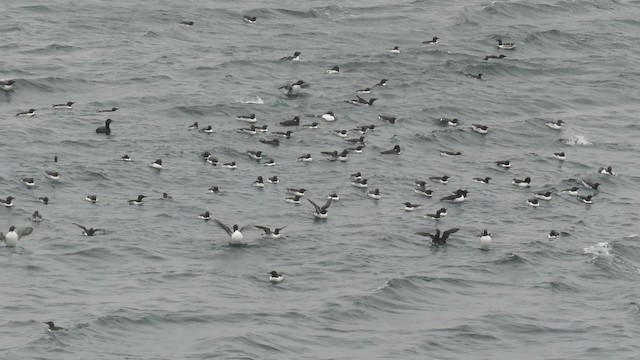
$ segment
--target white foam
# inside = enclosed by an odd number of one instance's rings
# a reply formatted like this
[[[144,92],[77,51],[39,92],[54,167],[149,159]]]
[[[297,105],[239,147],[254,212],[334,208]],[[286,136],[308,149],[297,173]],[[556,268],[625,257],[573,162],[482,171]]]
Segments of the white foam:
[[[612,257],[611,251],[611,248],[608,242],[601,242],[589,247],[584,248],[583,250],[585,254],[592,254],[595,256],[591,259],[595,259],[599,257],[605,257],[609,258]]]

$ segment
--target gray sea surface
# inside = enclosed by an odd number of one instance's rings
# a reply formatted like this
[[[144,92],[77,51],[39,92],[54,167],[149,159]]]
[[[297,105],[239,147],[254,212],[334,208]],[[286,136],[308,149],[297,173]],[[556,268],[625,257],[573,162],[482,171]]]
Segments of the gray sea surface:
[[[0,4],[0,79],[16,79],[12,90],[0,92],[0,198],[15,197],[13,208],[0,207],[0,228],[34,226],[34,231],[14,248],[0,246],[0,359],[524,359],[638,359],[640,328],[639,160],[640,2],[595,0],[474,1],[165,1],[6,1]],[[370,124],[377,127],[365,135],[365,151],[349,154],[346,162],[330,161],[320,153],[352,147],[331,132]],[[205,211],[226,224],[285,227],[281,240],[263,239],[261,230],[248,226],[243,231],[247,246],[229,246],[229,236],[213,222],[197,219]],[[277,148],[258,142],[286,129],[277,124],[298,115],[303,124],[319,121],[319,129],[291,128],[294,134]],[[252,113],[270,130],[251,136],[235,130],[248,125],[235,117]],[[429,239],[415,233],[460,227],[445,246],[432,246]],[[383,78],[389,82],[362,97],[379,99],[371,107],[351,105],[355,90],[373,86]],[[326,220],[315,220],[308,198],[322,205],[333,191],[339,194]],[[236,171],[206,164],[199,156],[208,150],[222,162],[237,161]],[[310,84],[299,96],[287,97],[279,87],[300,79]],[[466,202],[448,205],[438,200],[459,188],[469,190]],[[285,202],[288,186],[308,189],[299,206]],[[246,150],[260,150],[278,163],[268,168],[247,156]],[[560,191],[576,185],[582,195],[595,194],[590,206]],[[537,209],[527,205],[527,199],[544,190],[554,194]],[[435,195],[430,198],[414,193],[414,180],[426,180]],[[490,251],[479,250],[479,234],[486,227],[494,239]],[[280,183],[258,188],[249,186],[258,177],[278,176]],[[74,223],[107,230],[105,234],[86,238]],[[350,174],[361,171],[370,189],[351,186]],[[530,189],[511,186],[512,178],[532,177]],[[444,206],[449,215],[438,221],[422,217]],[[216,131],[210,135],[186,128],[195,121]],[[109,118],[113,119],[111,136],[94,133]],[[498,50],[497,39],[518,43],[514,50]],[[270,284],[268,271],[283,272],[284,282]],[[601,183],[597,192],[581,186],[582,178]],[[490,126],[486,136],[470,130],[473,123]],[[126,204],[140,193],[147,196],[142,207]],[[338,117],[334,123],[316,117],[331,109]],[[379,154],[397,144],[403,148],[400,156]],[[52,321],[66,329],[49,333],[43,321]],[[448,185],[428,181],[428,177],[450,175]],[[439,118],[458,118],[459,127],[441,125]],[[60,181],[47,180],[44,170],[60,171]],[[403,211],[404,201],[423,205],[418,211]],[[550,129],[545,122],[565,120],[562,130]],[[74,101],[72,109],[52,109],[52,104]],[[397,116],[395,125],[379,120],[377,114]],[[597,173],[602,166],[612,166],[617,177]],[[45,217],[41,224],[29,221],[35,209]],[[301,50],[302,62],[280,60]],[[376,202],[366,194],[377,187],[383,197]],[[475,176],[493,177],[488,185],[471,181]],[[24,176],[36,178],[32,189],[19,181]],[[511,160],[510,170],[495,166],[497,160]],[[162,171],[148,167],[155,159],[163,159]],[[554,228],[563,234],[551,242],[546,235]],[[34,117],[14,116],[31,108],[37,109]],[[442,150],[462,152],[458,157],[440,156]],[[552,153],[565,151],[566,161],[554,160]],[[441,38],[436,46],[421,44],[435,36]],[[95,193],[99,200],[94,205],[83,198]],[[258,17],[254,24],[243,21],[244,14]],[[484,60],[484,56],[500,54],[507,58]],[[313,162],[296,161],[309,152]],[[340,74],[325,74],[337,64]],[[480,81],[464,75],[483,73]],[[96,112],[118,106],[116,113]],[[134,161],[119,161],[127,153]]]

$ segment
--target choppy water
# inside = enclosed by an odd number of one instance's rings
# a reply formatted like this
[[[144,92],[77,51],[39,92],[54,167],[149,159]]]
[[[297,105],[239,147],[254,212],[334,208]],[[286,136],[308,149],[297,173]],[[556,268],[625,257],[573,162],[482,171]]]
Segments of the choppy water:
[[[15,196],[13,208],[0,208],[0,227],[6,232],[10,224],[36,228],[17,248],[0,248],[0,359],[514,359],[634,359],[638,358],[640,253],[639,234],[638,105],[640,10],[639,1],[378,1],[356,2],[310,1],[232,2],[169,1],[132,3],[120,1],[5,2],[0,27],[0,77],[17,79],[12,92],[0,92],[0,197]],[[314,130],[295,128],[293,137],[275,148],[257,142],[269,134],[250,136],[233,131],[245,125],[234,116],[253,112],[275,132],[278,122],[299,114],[305,124],[331,109],[339,118]],[[226,235],[212,223],[196,219],[205,209],[226,223],[286,226],[282,240],[261,240],[259,229],[245,230],[248,247],[228,247]],[[342,150],[346,144],[329,131],[368,124],[378,127],[366,136],[366,150],[343,163],[321,160],[320,151]],[[341,194],[326,221],[314,221],[308,201],[297,206],[284,202],[286,186],[309,188],[307,196],[321,203],[331,191]],[[590,207],[558,191],[576,185],[584,177],[603,184]],[[467,202],[448,205],[449,215],[437,224],[421,216],[442,206],[438,199],[459,187],[470,191]],[[355,89],[373,85],[384,77],[389,85],[366,96],[380,99],[371,108],[347,104]],[[436,248],[414,233],[460,226],[446,247]],[[446,174],[452,176],[449,185],[432,184],[433,199],[413,193],[413,180]],[[349,183],[349,175],[360,170],[384,196],[377,203]],[[288,99],[277,87],[300,78],[312,85],[303,95]],[[206,165],[198,155],[205,150],[240,167],[234,171]],[[279,164],[269,169],[246,157],[245,150],[262,150]],[[535,209],[525,204],[534,191],[554,191],[554,199]],[[260,190],[248,186],[258,176],[278,176],[282,183]],[[84,238],[73,222],[107,229],[107,235]],[[478,233],[486,227],[494,234],[491,251],[479,251]],[[208,135],[186,129],[193,122],[213,126],[217,133]],[[110,137],[93,133],[109,116],[114,120]],[[512,177],[532,177],[530,190],[510,186]],[[495,38],[517,42],[516,51],[496,50]],[[437,123],[440,117],[460,118],[460,128],[446,128]],[[285,281],[274,286],[267,281],[271,269],[285,273]],[[41,322],[52,320],[67,330],[49,334]],[[469,131],[473,122],[491,127],[486,137]],[[51,110],[51,103],[77,101],[72,110]],[[566,121],[563,131],[550,130],[543,123],[558,119]],[[407,214],[401,207],[405,201],[423,204],[421,210]],[[397,143],[404,147],[401,156],[379,156]],[[293,63],[278,59],[301,50],[304,61]],[[140,193],[149,197],[142,207],[125,204]],[[377,113],[398,116],[395,126],[377,120]],[[599,166],[613,165],[616,178],[597,174]],[[510,171],[497,168],[492,162],[509,159],[514,163]],[[60,171],[60,182],[44,179],[44,170]],[[35,176],[36,188],[22,186],[20,176]],[[473,176],[492,176],[489,186],[471,182]],[[30,108],[38,109],[33,119],[13,116]],[[29,216],[38,209],[45,221],[30,225]],[[568,159],[562,163],[550,157],[553,151],[565,151]],[[442,38],[435,48],[420,44],[434,35]],[[440,157],[439,150],[462,151],[458,158]],[[166,168],[159,172],[147,166],[160,157]],[[565,233],[556,241],[546,239],[551,228]],[[506,59],[483,61],[485,54],[506,54]],[[245,13],[259,17],[254,25],[241,21]],[[295,162],[305,152],[314,155],[311,163]],[[93,192],[101,199],[94,205],[82,199]],[[470,80],[464,73],[484,73],[483,81]],[[113,114],[97,114],[96,109],[119,107]],[[126,152],[135,159],[131,164],[117,160]],[[192,28],[178,25],[183,19],[196,21]],[[212,184],[220,186],[220,194],[206,193]],[[48,206],[37,201],[40,195],[51,198]],[[341,74],[323,73],[338,64]],[[163,191],[173,195],[173,200],[160,200]],[[396,44],[401,54],[388,52]]]

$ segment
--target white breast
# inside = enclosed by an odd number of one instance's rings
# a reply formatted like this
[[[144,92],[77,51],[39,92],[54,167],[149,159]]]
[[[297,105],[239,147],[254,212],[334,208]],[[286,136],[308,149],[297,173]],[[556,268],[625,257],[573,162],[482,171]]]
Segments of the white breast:
[[[480,238],[480,248],[483,250],[489,250],[492,240],[490,236],[486,235],[485,235]]]
[[[18,236],[16,232],[15,231],[11,231],[6,234],[5,237],[6,246],[9,247],[16,247],[17,245],[18,240]]]

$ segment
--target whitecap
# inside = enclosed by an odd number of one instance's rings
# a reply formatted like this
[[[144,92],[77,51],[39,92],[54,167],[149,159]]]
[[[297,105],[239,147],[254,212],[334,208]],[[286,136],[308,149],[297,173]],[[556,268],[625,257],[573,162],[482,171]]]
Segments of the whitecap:
[[[264,100],[258,96],[256,95],[252,96],[251,96],[247,99],[237,99],[233,102],[239,103],[250,104],[255,104],[262,105],[264,104]]]
[[[606,257],[608,258],[612,256],[611,253],[611,248],[608,242],[601,242],[589,247],[584,248],[583,250],[585,254],[592,254],[595,256],[591,259],[595,259],[599,257]]]

